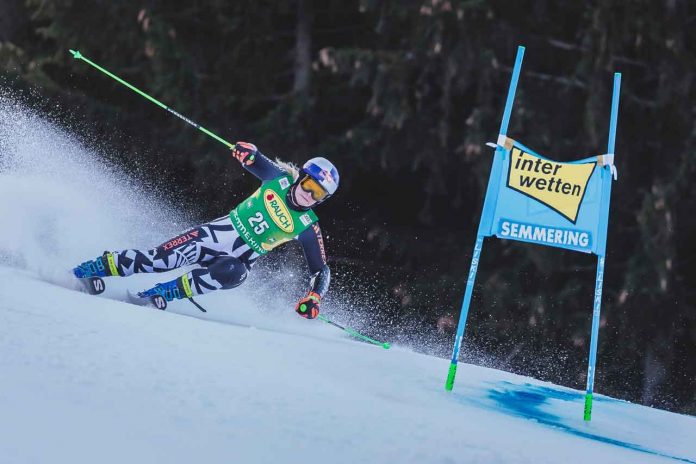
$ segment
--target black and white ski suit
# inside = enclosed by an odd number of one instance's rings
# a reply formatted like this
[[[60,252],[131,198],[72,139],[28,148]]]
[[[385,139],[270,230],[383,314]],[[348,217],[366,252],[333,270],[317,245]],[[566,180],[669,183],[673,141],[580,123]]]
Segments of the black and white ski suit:
[[[220,289],[229,289],[239,286],[246,278],[248,273],[260,256],[244,242],[232,225],[229,214],[209,222],[192,228],[150,250],[131,249],[113,252],[117,271],[120,276],[127,276],[138,273],[164,272],[187,265],[198,264],[200,268],[194,269],[186,274],[192,292],[199,295]],[[330,278],[330,271],[327,265],[323,239],[319,225],[315,223],[296,237],[302,246],[310,273],[310,291],[323,297],[329,288]],[[262,181],[274,179],[287,173],[284,170],[261,153],[257,151],[252,163],[242,163],[245,169]]]

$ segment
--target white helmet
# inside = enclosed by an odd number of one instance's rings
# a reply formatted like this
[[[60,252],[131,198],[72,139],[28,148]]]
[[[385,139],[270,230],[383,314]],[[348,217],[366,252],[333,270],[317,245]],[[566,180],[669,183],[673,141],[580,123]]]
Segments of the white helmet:
[[[327,195],[320,201],[323,201],[335,193],[339,184],[339,175],[335,166],[329,161],[322,157],[316,157],[307,161],[302,168],[302,172],[313,179],[326,191]]]

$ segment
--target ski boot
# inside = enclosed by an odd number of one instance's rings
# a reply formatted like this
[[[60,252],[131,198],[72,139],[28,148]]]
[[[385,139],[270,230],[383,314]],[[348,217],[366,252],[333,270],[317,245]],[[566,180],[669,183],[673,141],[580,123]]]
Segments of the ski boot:
[[[168,282],[156,284],[153,288],[140,292],[135,295],[129,293],[129,299],[131,303],[155,308],[161,310],[166,310],[167,303],[176,299],[181,299],[186,297],[183,287],[182,280],[186,278],[185,275],[174,280]]]
[[[103,293],[105,289],[105,285],[102,277],[118,275],[113,254],[109,252],[105,251],[103,255],[93,260],[87,261],[78,266],[73,269],[73,274],[78,280],[83,290],[90,294],[95,295]]]

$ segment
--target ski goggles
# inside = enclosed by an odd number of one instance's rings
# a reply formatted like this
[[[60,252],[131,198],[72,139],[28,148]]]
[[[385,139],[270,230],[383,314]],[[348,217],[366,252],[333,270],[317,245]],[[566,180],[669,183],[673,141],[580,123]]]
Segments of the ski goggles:
[[[306,174],[300,181],[299,184],[302,189],[307,192],[310,193],[313,199],[318,202],[326,199],[329,195],[327,191],[313,178]]]

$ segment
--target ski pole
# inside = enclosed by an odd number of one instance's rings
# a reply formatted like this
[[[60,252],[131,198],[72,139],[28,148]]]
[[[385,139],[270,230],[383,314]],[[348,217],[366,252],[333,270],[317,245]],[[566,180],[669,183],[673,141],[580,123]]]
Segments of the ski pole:
[[[235,145],[218,136],[212,132],[186,117],[134,86],[85,57],[78,51],[69,49],[74,58],[85,62],[125,86],[162,108],[203,132],[214,139],[232,149]],[[390,348],[389,343],[376,341],[350,328],[342,326],[319,314],[319,319],[344,331],[354,337],[372,344],[380,346],[386,349]],[[199,309],[203,310],[198,304],[194,303]]]
[[[361,334],[353,329],[341,325],[330,320],[321,314],[316,317],[321,320],[342,330],[354,337],[363,341],[379,346],[383,347],[385,349],[390,349],[390,344],[386,342],[381,342],[373,339]]]
[[[193,121],[182,115],[171,108],[132,85],[98,65],[82,55],[79,51],[69,50],[76,60],[78,59],[83,61],[122,84],[130,89],[181,119],[221,143],[232,149],[235,145],[227,141]]]
[[[208,311],[205,309],[199,304],[191,297],[189,297],[188,300],[194,305],[202,312],[206,313]]]

